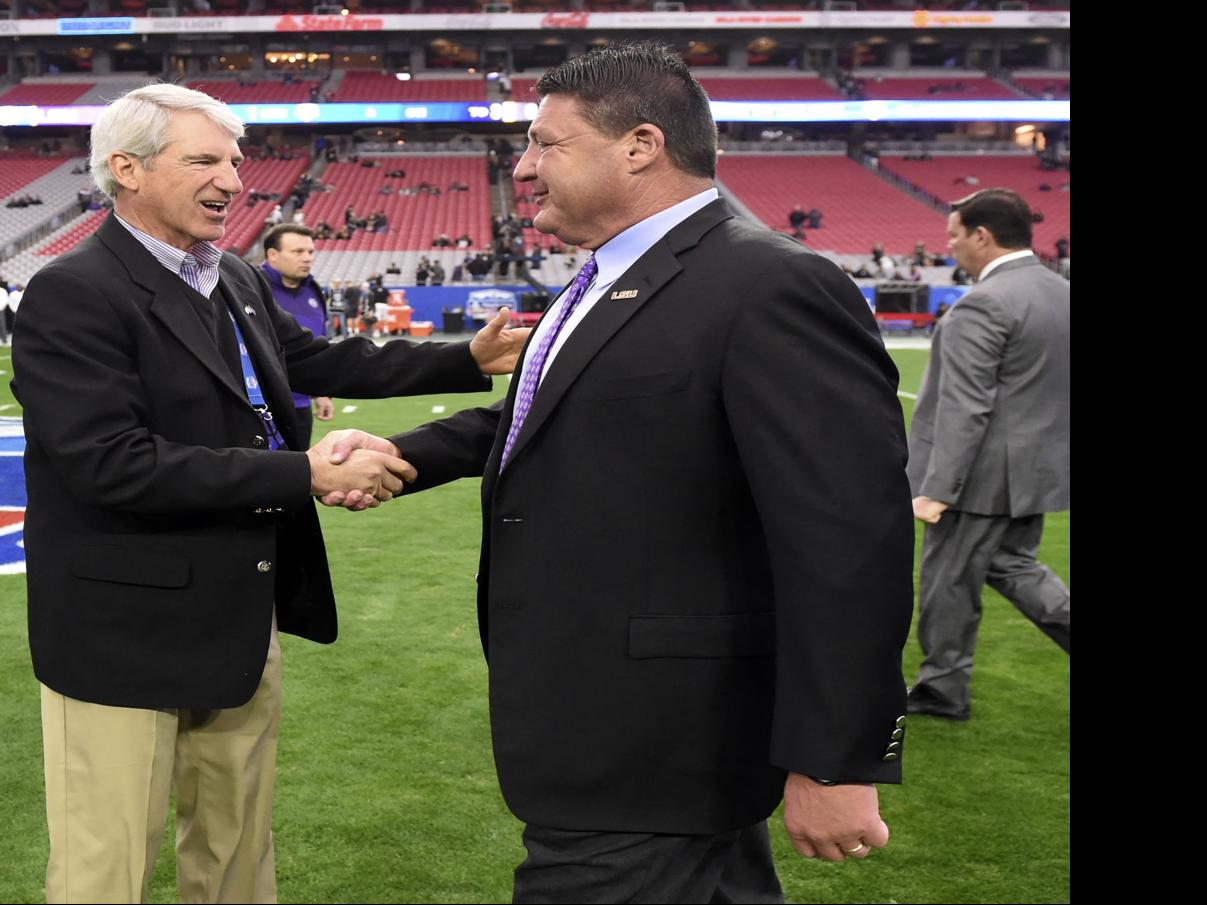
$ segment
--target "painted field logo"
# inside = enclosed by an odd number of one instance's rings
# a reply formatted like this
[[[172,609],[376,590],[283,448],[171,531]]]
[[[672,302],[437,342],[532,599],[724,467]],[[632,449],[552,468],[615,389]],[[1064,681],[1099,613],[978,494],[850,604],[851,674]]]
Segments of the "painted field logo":
[[[23,541],[23,533],[26,505],[26,496],[22,457],[25,447],[25,441],[21,418],[0,418],[0,574],[11,574],[24,573],[26,569]]]

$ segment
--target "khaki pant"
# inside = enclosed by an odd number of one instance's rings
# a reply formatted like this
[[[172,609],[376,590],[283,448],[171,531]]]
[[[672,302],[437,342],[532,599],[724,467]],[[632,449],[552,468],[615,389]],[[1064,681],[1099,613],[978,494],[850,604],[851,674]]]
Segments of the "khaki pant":
[[[271,822],[281,702],[281,654],[274,620],[265,672],[254,697],[240,708],[220,710],[147,710],[99,705],[66,698],[42,685],[41,696],[50,854],[46,884],[46,902],[146,903],[148,883],[164,832],[171,789],[176,791],[177,886],[182,903],[272,903],[277,901]]]

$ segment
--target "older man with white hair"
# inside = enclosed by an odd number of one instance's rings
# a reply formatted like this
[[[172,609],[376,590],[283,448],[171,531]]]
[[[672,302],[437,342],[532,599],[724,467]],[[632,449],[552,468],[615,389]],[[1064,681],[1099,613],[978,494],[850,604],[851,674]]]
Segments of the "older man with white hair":
[[[415,472],[406,462],[365,447],[389,445],[354,431],[355,452],[345,467],[329,461],[333,434],[308,451],[299,441],[290,393],[371,397],[487,389],[487,374],[510,372],[525,334],[494,321],[469,343],[420,345],[399,341],[380,348],[361,338],[330,346],[280,309],[258,271],[218,248],[239,181],[241,123],[220,101],[177,85],[155,84],[129,93],[108,107],[92,129],[92,174],[115,208],[94,236],[41,270],[30,283],[17,327],[13,389],[24,408],[28,501],[26,539],[30,647],[41,692],[50,855],[45,889],[48,902],[143,902],[175,789],[178,887],[183,902],[275,902],[271,810],[281,698],[279,630],[327,643],[336,639],[336,612],[314,497],[357,510],[390,499]]]

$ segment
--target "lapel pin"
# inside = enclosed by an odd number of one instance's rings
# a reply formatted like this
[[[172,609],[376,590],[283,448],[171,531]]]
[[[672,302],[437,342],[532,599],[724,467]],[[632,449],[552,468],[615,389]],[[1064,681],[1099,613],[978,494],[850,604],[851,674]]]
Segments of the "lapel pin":
[[[250,305],[245,305],[244,310],[247,315],[252,317],[257,316],[254,308]]]
[[[638,297],[639,291],[634,289],[635,290],[614,291],[610,297],[612,300],[623,299],[628,299]]]

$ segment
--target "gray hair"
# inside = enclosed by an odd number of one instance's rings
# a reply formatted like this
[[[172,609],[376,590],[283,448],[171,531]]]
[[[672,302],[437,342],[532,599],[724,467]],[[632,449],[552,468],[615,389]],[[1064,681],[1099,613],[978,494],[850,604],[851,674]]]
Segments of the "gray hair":
[[[168,131],[173,114],[194,111],[202,113],[237,139],[242,138],[245,132],[243,124],[224,103],[202,92],[167,83],[153,83],[127,93],[109,105],[92,126],[90,168],[93,180],[100,191],[114,199],[120,187],[109,166],[109,156],[118,151],[126,152],[145,164],[162,152],[168,141]]]

